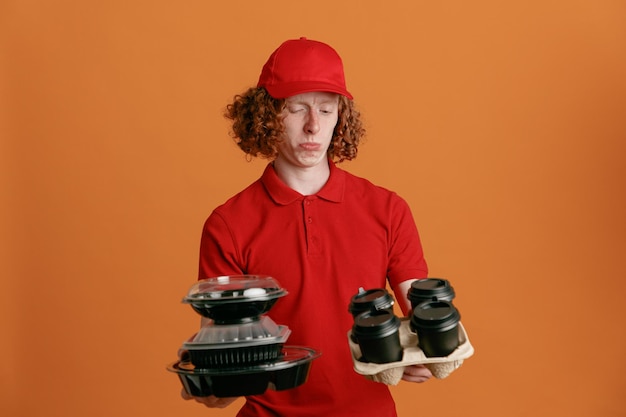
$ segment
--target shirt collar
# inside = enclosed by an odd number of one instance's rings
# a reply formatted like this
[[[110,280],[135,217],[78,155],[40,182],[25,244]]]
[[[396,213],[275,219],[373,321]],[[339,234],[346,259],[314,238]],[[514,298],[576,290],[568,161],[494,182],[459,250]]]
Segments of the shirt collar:
[[[290,188],[279,178],[271,162],[266,167],[261,179],[263,185],[274,202],[281,205],[286,205],[298,200],[302,200],[305,196]],[[340,203],[343,199],[345,184],[345,172],[335,166],[334,162],[329,161],[330,171],[330,175],[328,181],[323,187],[315,196],[333,202]]]

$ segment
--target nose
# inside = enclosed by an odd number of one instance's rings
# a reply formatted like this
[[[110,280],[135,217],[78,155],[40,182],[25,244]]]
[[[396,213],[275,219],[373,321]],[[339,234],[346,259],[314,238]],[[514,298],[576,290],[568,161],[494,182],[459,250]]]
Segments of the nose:
[[[320,130],[319,121],[319,116],[314,109],[310,109],[307,115],[307,119],[304,126],[304,131],[307,133],[311,134],[315,134]]]

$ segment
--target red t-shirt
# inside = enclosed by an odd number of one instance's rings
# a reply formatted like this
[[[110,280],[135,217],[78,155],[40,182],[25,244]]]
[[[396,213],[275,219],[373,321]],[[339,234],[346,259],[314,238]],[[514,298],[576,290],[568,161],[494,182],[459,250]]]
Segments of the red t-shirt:
[[[406,279],[427,277],[427,269],[417,229],[408,205],[396,194],[338,168],[331,162],[331,172],[327,184],[315,195],[304,196],[290,188],[279,179],[272,165],[268,165],[260,179],[213,211],[204,226],[200,251],[200,278],[240,274],[270,275],[289,293],[277,301],[268,314],[276,323],[288,326],[292,332],[286,344],[311,347],[322,352],[321,356],[313,361],[308,380],[302,386],[283,391],[268,390],[262,395],[248,397],[238,416],[365,416],[396,417],[395,404],[386,385],[370,381],[354,371],[346,334],[354,322],[347,309],[351,298],[359,289],[384,288],[387,278],[393,287]]]

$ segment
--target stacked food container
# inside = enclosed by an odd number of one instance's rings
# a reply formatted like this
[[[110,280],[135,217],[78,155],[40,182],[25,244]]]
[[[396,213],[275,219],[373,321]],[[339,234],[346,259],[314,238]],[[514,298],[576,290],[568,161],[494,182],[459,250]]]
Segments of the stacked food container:
[[[169,366],[168,370],[177,374],[186,392],[194,396],[232,397],[263,394],[268,388],[279,391],[297,387],[306,381],[313,360],[320,354],[312,348],[284,345],[292,331],[286,326],[278,325],[266,314],[280,297],[288,294],[273,277],[253,275],[236,276],[224,276],[197,281],[190,289],[183,302],[191,305],[194,310],[205,318],[199,331],[182,346],[180,359]]]

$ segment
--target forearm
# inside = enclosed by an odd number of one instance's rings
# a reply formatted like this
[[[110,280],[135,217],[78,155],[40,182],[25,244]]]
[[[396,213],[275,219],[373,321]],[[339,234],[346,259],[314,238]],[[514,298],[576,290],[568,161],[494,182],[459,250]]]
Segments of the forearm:
[[[411,304],[407,297],[408,291],[411,287],[411,283],[418,279],[409,279],[398,284],[392,288],[395,296],[396,301],[404,315],[404,316],[408,316],[411,311]]]

